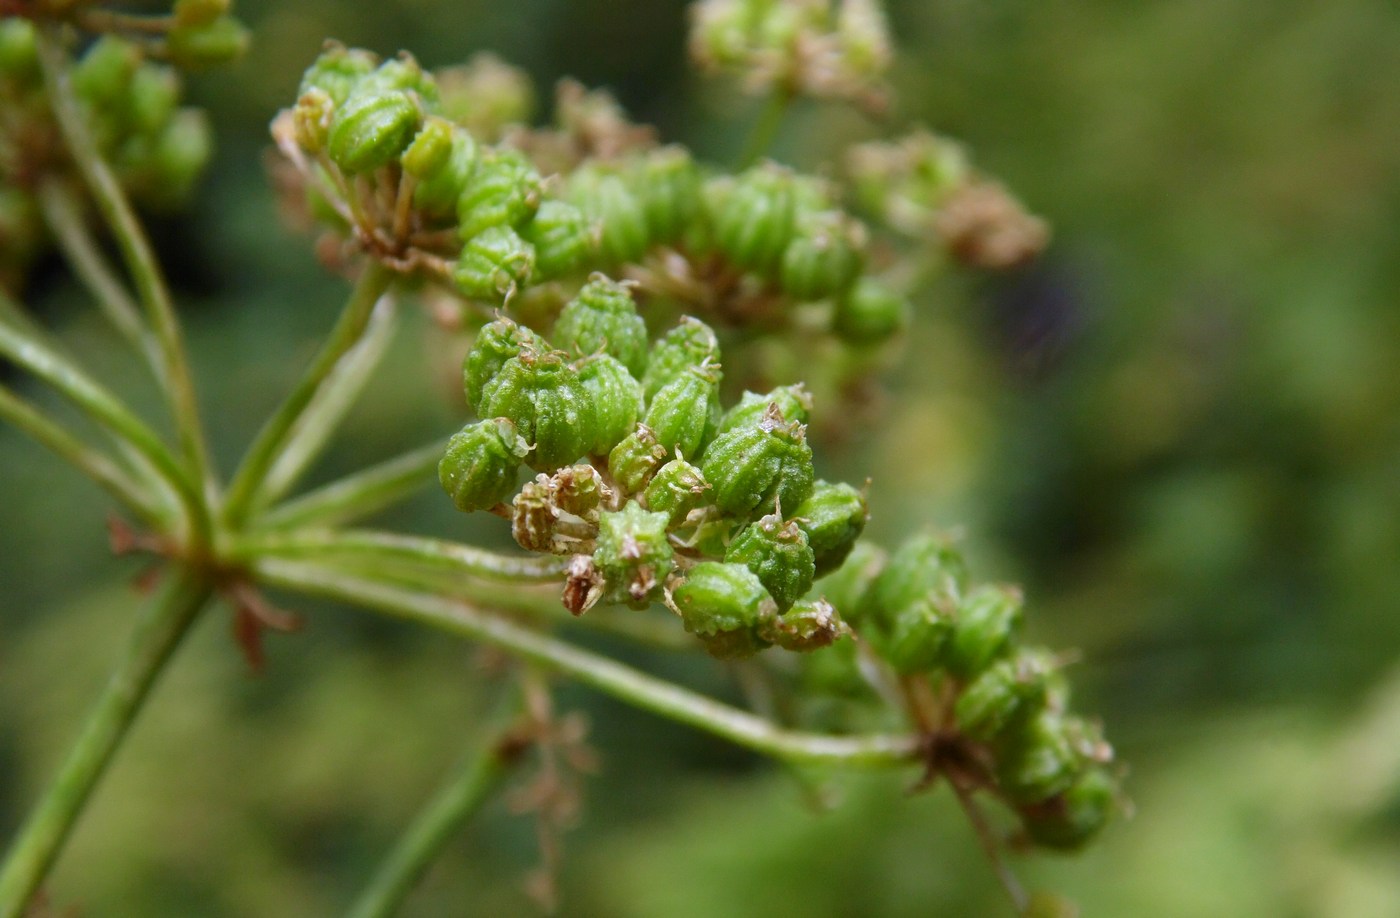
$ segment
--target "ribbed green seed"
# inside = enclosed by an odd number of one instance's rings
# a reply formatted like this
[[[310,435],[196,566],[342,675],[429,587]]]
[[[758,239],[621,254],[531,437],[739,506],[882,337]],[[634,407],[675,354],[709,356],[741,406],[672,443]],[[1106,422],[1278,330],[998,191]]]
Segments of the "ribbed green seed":
[[[495,378],[507,361],[528,349],[543,350],[546,346],[542,339],[532,330],[506,318],[499,318],[484,326],[478,333],[463,362],[464,389],[467,400],[473,411],[480,415],[482,394],[488,383]]]
[[[858,224],[837,210],[799,216],[795,234],[782,255],[780,282],[785,292],[796,299],[806,301],[820,300],[842,293],[854,283],[862,267],[863,234]]]
[[[483,153],[457,201],[460,238],[469,240],[481,233],[493,228],[518,228],[534,215],[541,203],[543,194],[542,179],[522,154],[513,150],[498,148]]]
[[[697,467],[685,460],[677,458],[668,462],[660,468],[645,489],[642,500],[649,510],[666,513],[672,526],[682,523],[691,511],[701,506],[706,499],[710,487]]]
[[[986,585],[975,589],[960,603],[955,627],[947,649],[945,665],[957,677],[967,679],[983,671],[996,660],[1009,652],[1022,625],[1022,598],[1019,589],[1009,587]]]
[[[792,171],[766,162],[741,175],[732,190],[724,196],[723,204],[715,216],[715,238],[721,250],[737,266],[765,273],[776,272],[782,254],[792,238],[795,210],[794,177]]]
[[[705,450],[701,463],[702,473],[714,488],[715,502],[722,511],[740,517],[747,517],[775,506],[775,502],[784,507],[797,507],[812,494],[814,479],[811,450],[801,425],[786,423],[774,411],[758,423],[736,428],[715,438]]]
[[[608,461],[609,473],[617,483],[629,493],[641,492],[666,460],[669,453],[658,441],[651,429],[644,424],[638,424],[635,429],[616,445],[609,454]]]
[[[795,522],[785,522],[778,514],[769,514],[747,526],[731,542],[724,556],[726,562],[744,564],[757,575],[781,611],[787,610],[811,587],[815,571],[814,557],[805,534]]]
[[[838,299],[833,319],[833,329],[840,338],[853,344],[875,344],[887,340],[907,325],[910,309],[907,299],[879,281],[868,277],[857,280],[845,294]]]
[[[598,228],[598,255],[603,265],[611,266],[638,261],[649,244],[646,216],[641,203],[628,187],[623,178],[612,169],[602,166],[584,166],[569,176],[566,198],[581,210]]]
[[[527,444],[508,419],[498,418],[481,421],[467,426],[451,438],[444,456],[439,465],[440,482],[459,510],[466,512],[490,508],[506,500],[513,491],[519,468],[528,450]]]
[[[745,565],[702,561],[688,571],[685,580],[671,593],[671,602],[680,615],[687,631],[700,637],[712,654],[723,658],[749,656],[766,645],[756,632],[759,625],[776,614],[775,604],[757,577]]]
[[[485,416],[509,418],[533,448],[526,461],[533,469],[549,471],[571,463],[587,452],[593,443],[596,423],[592,398],[575,371],[559,353],[526,352],[508,360],[497,375],[484,389],[482,407]]]
[[[595,274],[563,309],[551,333],[551,340],[560,348],[582,355],[604,352],[620,360],[634,376],[641,376],[647,363],[648,341],[646,326],[627,287],[600,274]]]
[[[453,124],[451,131],[451,145],[447,157],[438,168],[430,170],[420,176],[414,191],[414,205],[433,219],[445,220],[455,215],[458,201],[476,169],[479,154],[476,142],[466,130]]]
[[[595,406],[596,436],[589,450],[590,455],[605,456],[632,432],[643,411],[642,395],[640,385],[617,359],[607,354],[597,354],[579,363],[580,380],[589,392]]]
[[[641,379],[645,397],[649,402],[661,388],[691,369],[707,362],[719,369],[720,351],[717,337],[712,329],[702,321],[686,315],[652,345],[645,372]]]
[[[378,61],[372,53],[358,49],[349,49],[341,45],[332,43],[317,58],[303,75],[298,92],[299,96],[314,88],[326,92],[337,106],[344,104],[361,79],[374,71]]]
[[[684,456],[697,454],[704,443],[706,432],[711,420],[711,407],[718,398],[718,369],[703,365],[688,370],[660,389],[650,400],[644,421],[652,430],[658,442],[669,451]]]
[[[821,577],[841,566],[864,530],[868,517],[868,510],[864,494],[847,484],[817,481],[811,496],[794,510],[791,514],[807,535],[815,557],[816,576]]]
[[[663,583],[673,567],[673,551],[666,535],[668,520],[666,513],[645,511],[634,501],[629,501],[620,511],[603,513],[600,517],[598,543],[592,559],[605,581],[604,598],[610,602],[621,602],[643,609],[659,595]]]
[[[535,247],[537,268],[542,278],[559,277],[574,270],[584,262],[594,242],[594,234],[585,216],[577,207],[560,200],[544,200],[534,215],[520,230],[523,237]]]
[[[343,105],[338,107],[332,120],[327,149],[328,154],[334,163],[347,173],[359,173],[373,170],[389,163],[399,156],[409,143],[419,124],[420,115],[418,107],[410,95],[402,91],[372,92],[357,89]]]
[[[678,239],[687,228],[698,219],[701,209],[701,178],[698,168],[687,150],[679,146],[668,146],[649,152],[639,163],[634,181],[645,215],[646,223],[651,240],[658,243],[671,243]]]
[[[767,412],[769,405],[776,405],[780,416],[787,422],[808,423],[813,400],[801,382],[793,385],[779,387],[763,394],[747,391],[743,393],[738,403],[724,414],[718,426],[718,433],[724,433],[741,426],[758,423]]]
[[[535,257],[533,247],[509,227],[495,226],[475,235],[465,243],[453,268],[453,280],[459,290],[467,296],[487,302],[501,303],[506,301],[533,279]]]

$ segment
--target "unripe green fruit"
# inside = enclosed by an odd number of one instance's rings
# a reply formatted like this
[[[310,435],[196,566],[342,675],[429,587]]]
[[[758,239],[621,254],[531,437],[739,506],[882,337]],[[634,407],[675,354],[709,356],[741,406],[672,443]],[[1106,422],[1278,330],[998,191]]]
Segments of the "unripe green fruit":
[[[1047,658],[1036,652],[1022,652],[1014,658],[998,661],[983,671],[966,686],[958,698],[954,711],[960,731],[971,738],[985,742],[994,740],[1019,719],[1023,719],[1045,706],[1053,673]]]
[[[827,647],[849,632],[831,603],[823,599],[805,599],[797,602],[789,609],[760,627],[760,633],[765,640],[791,651],[808,652]]]
[[[208,164],[213,152],[212,132],[204,110],[187,108],[176,112],[156,139],[150,166],[155,180],[152,197],[153,203],[169,206],[177,205],[187,199]]]
[[[455,216],[458,201],[476,169],[478,158],[478,149],[475,141],[467,131],[454,125],[451,131],[451,146],[447,157],[440,167],[420,176],[414,191],[414,205],[432,218],[441,219]]]
[[[563,309],[551,333],[551,339],[559,348],[583,355],[604,352],[620,360],[634,376],[640,376],[646,366],[648,347],[647,330],[628,288],[600,274],[595,274]]]
[[[1072,851],[1081,848],[1104,828],[1117,808],[1118,785],[1106,768],[1093,767],[1088,769],[1066,790],[1040,803],[1021,808],[1022,822],[1027,834],[1036,845],[1057,850]]]
[[[806,534],[815,557],[815,576],[819,578],[841,566],[864,530],[868,517],[868,509],[864,494],[847,484],[817,481],[812,495],[792,512],[792,516]]]
[[[858,280],[837,302],[833,320],[833,331],[844,340],[853,344],[875,344],[888,339],[907,326],[910,309],[907,299],[875,279],[866,277]]]
[[[703,365],[690,369],[663,387],[651,398],[644,420],[654,433],[658,442],[668,450],[682,456],[697,454],[704,443],[706,431],[711,421],[711,407],[718,397],[718,369]]]
[[[509,418],[533,448],[525,460],[533,468],[547,472],[571,463],[588,451],[594,439],[596,422],[593,401],[576,372],[558,352],[525,351],[520,356],[509,359],[483,392],[482,408],[484,416]]]
[[[36,85],[42,78],[38,57],[35,30],[32,21],[20,18],[6,18],[0,21],[0,76],[21,86]]]
[[[883,618],[882,629],[872,636],[872,642],[882,657],[899,673],[907,675],[934,670],[939,664],[954,623],[951,615],[928,598],[922,598],[901,607]]]
[[[722,206],[715,215],[715,239],[720,249],[736,266],[765,273],[775,272],[782,254],[792,238],[795,209],[794,175],[791,171],[771,163],[764,163],[740,175],[735,186],[724,198]]]
[[[489,229],[502,227],[515,228],[529,220],[539,208],[543,194],[542,179],[525,157],[514,150],[496,148],[484,153],[456,202],[460,237],[467,240]]]
[[[133,78],[141,64],[140,50],[130,42],[112,35],[103,35],[91,45],[73,67],[71,77],[73,89],[79,98],[94,106],[94,114],[100,119],[110,119],[123,103]]]
[[[463,379],[466,398],[473,411],[481,416],[483,390],[498,374],[507,361],[528,349],[543,350],[547,347],[544,341],[532,330],[506,318],[500,318],[482,327],[463,361]]]
[[[997,659],[1008,654],[1022,625],[1022,598],[1019,589],[988,585],[973,590],[959,605],[956,624],[947,648],[945,666],[957,677],[967,679],[981,672]]]
[[[435,116],[429,116],[424,121],[418,132],[403,153],[401,163],[404,173],[420,180],[427,178],[440,172],[445,168],[452,152],[453,140],[453,125],[445,119]]]
[[[644,211],[648,233],[654,243],[673,243],[699,217],[702,205],[700,172],[688,151],[683,147],[672,145],[648,152],[638,165],[634,183]]]
[[[612,266],[639,260],[649,244],[646,215],[641,203],[628,187],[621,176],[604,166],[583,166],[569,176],[566,197],[583,212],[590,222],[599,226],[598,253],[603,265]]]
[[[641,379],[645,397],[649,401],[666,385],[690,369],[708,362],[718,370],[720,355],[718,340],[712,329],[702,321],[685,315],[676,326],[668,331],[652,346],[646,365],[646,370]]]
[[[812,397],[801,383],[778,387],[765,394],[745,391],[736,405],[724,414],[718,426],[718,433],[724,433],[741,426],[758,423],[766,415],[769,405],[776,405],[778,413],[785,422],[808,423],[812,406]]]
[[[1073,719],[1047,708],[1018,723],[1014,735],[1000,743],[997,776],[1002,791],[1016,804],[1036,804],[1068,789],[1083,771],[1088,759],[1076,748],[1075,735],[1080,726]]]
[[[470,297],[488,302],[500,303],[507,301],[521,288],[529,283],[534,275],[534,248],[512,229],[504,226],[494,226],[474,236],[464,244],[453,270],[453,280],[460,291]]]
[[[204,23],[193,25],[177,25],[168,32],[166,48],[171,61],[179,67],[195,69],[218,65],[238,59],[246,52],[249,42],[249,32],[238,20],[230,16],[222,16]]]
[[[396,159],[409,143],[419,124],[420,112],[411,96],[402,91],[368,92],[361,87],[339,108],[332,119],[327,148],[328,155],[334,163],[347,173],[372,171]]]
[[[757,626],[777,614],[775,604],[756,575],[742,564],[702,562],[689,569],[684,581],[671,592],[671,603],[682,619],[686,631],[700,637],[711,654],[723,658],[750,656],[767,645],[757,634]]]
[[[490,508],[506,500],[514,490],[518,470],[528,451],[528,445],[508,419],[497,418],[468,425],[450,439],[445,455],[439,464],[440,482],[459,510],[466,512]]]
[[[642,499],[649,510],[666,513],[672,526],[682,523],[691,511],[701,506],[710,487],[697,467],[680,458],[668,462],[659,469],[646,487]]]
[[[842,293],[854,283],[862,267],[863,236],[859,224],[838,211],[824,211],[799,217],[793,238],[783,253],[780,272],[780,282],[785,292],[797,300],[808,301],[820,300]]]
[[[580,379],[595,405],[596,434],[589,450],[590,455],[605,456],[632,432],[643,411],[641,386],[617,359],[607,354],[598,354],[584,360],[579,366]]]
[[[172,9],[172,14],[178,26],[193,26],[204,25],[214,21],[230,12],[231,0],[176,0]]]
[[[639,423],[636,428],[615,446],[609,454],[608,461],[609,473],[616,482],[630,494],[642,491],[666,460],[669,454],[666,448],[660,444],[651,429],[644,424]]]
[[[967,587],[966,563],[947,538],[925,533],[910,537],[891,557],[867,597],[867,606],[873,613],[873,617],[890,626],[903,608],[924,602],[930,602],[941,609],[949,619],[953,616],[960,597]]]
[[[350,49],[331,42],[304,73],[298,91],[299,96],[314,88],[326,92],[337,106],[344,104],[360,81],[374,70],[377,64],[377,58],[369,52],[359,49]]]
[[[665,513],[645,511],[634,501],[629,501],[621,511],[604,513],[600,515],[597,547],[593,555],[594,564],[605,580],[604,597],[609,602],[622,602],[643,609],[660,594],[661,586],[673,568],[673,551],[666,534],[669,519]]]
[[[757,575],[781,611],[785,611],[811,587],[815,569],[813,553],[806,535],[795,522],[786,522],[777,514],[768,514],[746,527],[731,542],[724,556],[726,562],[744,564]]]
[[[400,91],[416,94],[423,105],[432,111],[436,111],[439,99],[438,90],[432,76],[424,71],[416,59],[408,52],[401,52],[396,58],[385,61],[363,80],[361,86],[368,91],[381,92]]]
[[[739,517],[747,517],[778,504],[785,507],[797,507],[811,495],[814,482],[812,455],[802,425],[785,423],[774,411],[758,423],[737,428],[715,438],[705,450],[701,463],[702,473],[714,488],[715,502],[723,512]]]
[[[132,131],[139,134],[155,134],[169,122],[177,106],[180,90],[178,77],[172,69],[161,66],[146,64],[137,69],[133,75],[126,99],[129,123]]]
[[[521,228],[521,235],[535,247],[537,268],[542,278],[553,278],[569,273],[582,264],[594,242],[593,233],[583,213],[571,204],[557,200],[544,200],[540,205],[534,217]]]

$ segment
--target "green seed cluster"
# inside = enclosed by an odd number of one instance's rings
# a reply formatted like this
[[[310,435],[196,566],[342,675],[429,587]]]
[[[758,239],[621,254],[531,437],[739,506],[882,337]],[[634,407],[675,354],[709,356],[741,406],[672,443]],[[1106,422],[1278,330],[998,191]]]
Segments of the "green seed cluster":
[[[168,15],[132,13],[122,9],[107,10],[92,0],[15,0],[6,6],[6,12],[33,19],[63,22],[85,32],[96,32],[119,38],[137,47],[143,56],[162,58],[181,68],[199,69],[234,61],[246,51],[249,39],[248,29],[231,14],[232,0],[174,0]]]
[[[140,45],[108,34],[93,42],[74,65],[71,81],[101,155],[111,164],[128,192],[142,205],[171,208],[186,200],[211,155],[211,133],[202,111],[180,107],[181,81],[173,68],[146,60]],[[42,181],[63,180],[71,173],[46,96],[37,53],[35,24],[22,18],[0,20],[0,105],[6,116],[0,123],[0,274],[15,283],[44,245],[44,232],[34,192]]]
[[[812,403],[801,386],[785,387],[766,394],[747,393],[726,412],[719,403],[720,353],[716,336],[706,324],[689,317],[652,342],[626,286],[596,274],[562,310],[547,338],[504,317],[484,326],[464,361],[464,392],[479,419],[454,436],[439,467],[442,484],[461,511],[492,510],[510,518],[515,539],[527,550],[572,556],[563,602],[578,615],[600,602],[644,608],[664,600],[716,656],[746,655],[773,644],[803,651],[830,644],[845,632],[834,607],[819,597],[804,598],[817,578],[839,568],[862,533],[866,519],[865,496],[852,486],[817,481],[804,429]],[[522,464],[539,473],[517,491],[517,475]]]
[[[1023,607],[1020,591],[1004,586],[970,584],[963,558],[947,540],[919,534],[888,556],[867,543],[859,544],[841,569],[826,582],[826,592],[864,644],[903,680],[929,678],[943,685],[944,744],[957,752],[949,757],[962,780],[996,794],[1018,813],[1027,838],[1040,846],[1074,850],[1089,841],[1120,808],[1120,793],[1111,751],[1097,724],[1070,711],[1068,684],[1053,653],[1022,644]],[[861,681],[852,653],[822,661],[822,681],[845,692]]]

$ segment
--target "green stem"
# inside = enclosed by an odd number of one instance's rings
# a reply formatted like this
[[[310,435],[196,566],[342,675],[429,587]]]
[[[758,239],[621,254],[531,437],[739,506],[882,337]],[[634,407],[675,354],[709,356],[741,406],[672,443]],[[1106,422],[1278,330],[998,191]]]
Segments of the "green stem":
[[[59,771],[16,836],[0,870],[0,918],[18,918],[52,866],[77,819],[167,661],[210,595],[210,588],[204,580],[185,570],[169,572],[170,580],[135,631],[124,654]]]
[[[158,343],[148,334],[138,308],[122,282],[107,262],[90,232],[78,203],[68,189],[55,180],[40,184],[38,197],[45,221],[74,273],[92,294],[99,307],[113,327],[146,358],[160,382],[164,383],[164,369]]]
[[[360,556],[374,560],[397,559],[456,573],[494,580],[518,583],[556,582],[564,576],[565,560],[552,556],[530,555],[511,556],[499,554],[464,544],[430,538],[367,529],[363,530],[307,530],[247,536],[239,540],[231,550],[235,556],[271,555],[292,557],[338,555]]]
[[[210,489],[210,468],[183,336],[166,283],[147,237],[116,176],[99,151],[72,86],[68,56],[61,43],[59,26],[47,22],[38,29],[37,50],[51,104],[72,158],[93,195],[95,203],[116,240],[159,345],[163,370],[161,375],[180,438],[182,450],[197,478]]]
[[[330,483],[273,509],[259,520],[260,525],[269,528],[284,529],[316,524],[326,526],[341,523],[368,516],[406,497],[437,478],[437,467],[447,447],[444,439]]]
[[[386,290],[393,276],[389,269],[372,260],[366,266],[330,335],[308,369],[282,404],[261,430],[231,481],[224,508],[224,518],[231,527],[239,527],[258,498],[266,474],[286,445],[289,434],[340,360],[363,335],[376,303]]]
[[[107,456],[81,440],[4,386],[0,386],[0,419],[7,421],[94,480],[101,487],[147,522],[159,525],[169,521],[159,503]]]
[[[374,310],[362,340],[349,350],[327,378],[323,386],[290,432],[285,446],[269,470],[259,491],[256,508],[261,509],[286,494],[321,452],[372,376],[393,336],[396,314],[392,300],[386,299]]]
[[[390,586],[315,565],[264,558],[253,565],[254,574],[268,584],[370,608],[496,646],[526,660],[561,673],[637,707],[705,731],[762,754],[796,764],[842,764],[856,766],[901,766],[917,761],[921,741],[916,736],[879,734],[841,737],[784,730],[759,717],[516,624],[467,603]]]
[[[134,449],[158,471],[165,481],[177,491],[185,507],[195,534],[208,533],[208,521],[202,496],[164,442],[123,404],[94,381],[40,342],[0,319],[0,354],[53,387],[66,399]]]
[[[749,134],[737,163],[737,169],[742,170],[751,166],[767,153],[776,137],[794,95],[790,88],[778,86],[768,98]]]
[[[485,744],[467,758],[419,813],[380,866],[349,912],[350,918],[387,918],[394,915],[422,877],[452,839],[486,800],[501,784],[519,760],[522,749],[510,736],[509,722],[488,733]]]

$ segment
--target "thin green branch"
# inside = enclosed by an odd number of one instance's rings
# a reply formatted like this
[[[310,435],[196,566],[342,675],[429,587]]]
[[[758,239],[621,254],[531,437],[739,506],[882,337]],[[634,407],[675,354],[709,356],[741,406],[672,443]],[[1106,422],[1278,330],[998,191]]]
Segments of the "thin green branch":
[[[254,508],[260,509],[284,496],[321,452],[372,376],[393,337],[396,314],[393,299],[384,298],[374,310],[363,338],[348,351],[328,376],[324,384],[290,432],[285,446],[265,477]]]
[[[148,523],[161,524],[168,522],[166,513],[157,500],[107,456],[81,440],[4,386],[0,386],[0,418],[10,423],[91,478],[101,487]]]
[[[441,440],[330,483],[273,509],[258,521],[265,528],[283,529],[313,525],[328,526],[366,517],[401,500],[437,479],[437,468],[446,448],[446,440]]]
[[[425,537],[365,529],[361,530],[306,530],[257,534],[241,538],[231,549],[236,558],[268,555],[317,558],[333,555],[363,557],[376,560],[397,559],[428,567],[481,578],[516,583],[554,582],[562,580],[566,562],[559,557],[538,555],[503,555],[469,545]]]
[[[0,357],[5,357],[50,385],[61,395],[94,420],[137,451],[179,495],[195,532],[207,532],[208,522],[202,495],[164,442],[113,395],[45,345],[0,318]]]
[[[486,732],[484,743],[456,768],[448,780],[422,809],[377,870],[349,912],[350,918],[388,918],[396,913],[404,901],[451,840],[500,785],[520,759],[523,748],[511,735],[512,722],[518,705],[513,699],[506,716],[496,718],[499,726]]]
[[[737,169],[741,170],[751,166],[767,153],[775,139],[794,96],[791,88],[779,84],[766,101],[756,121],[751,129],[737,163]]]
[[[377,610],[489,644],[567,676],[642,709],[697,728],[760,753],[797,764],[842,764],[854,766],[901,766],[918,760],[920,741],[916,736],[882,734],[840,737],[784,730],[757,716],[521,626],[468,603],[389,586],[308,563],[263,558],[253,565],[254,574],[265,583]]]
[[[207,582],[187,570],[169,571],[169,581],[143,618],[57,775],[15,837],[0,870],[0,918],[18,918],[52,866],[84,806],[142,706],[160,672],[211,594]]]
[[[163,275],[147,237],[116,176],[101,155],[73,90],[68,56],[62,44],[60,26],[46,22],[38,28],[37,49],[51,105],[73,159],[93,195],[94,201],[118,244],[160,348],[163,370],[161,375],[179,435],[183,454],[205,489],[212,489],[211,474],[193,382],[187,361],[183,334]]]
[[[366,265],[334,328],[310,366],[282,404],[261,430],[231,481],[224,508],[224,518],[231,527],[239,527],[257,500],[266,474],[285,448],[291,431],[341,360],[363,335],[377,302],[387,289],[392,278],[390,270],[372,259]]]

